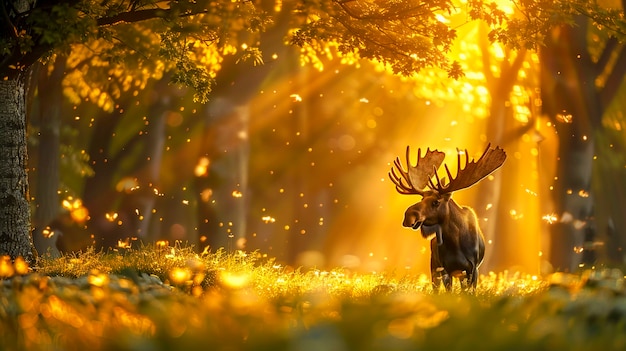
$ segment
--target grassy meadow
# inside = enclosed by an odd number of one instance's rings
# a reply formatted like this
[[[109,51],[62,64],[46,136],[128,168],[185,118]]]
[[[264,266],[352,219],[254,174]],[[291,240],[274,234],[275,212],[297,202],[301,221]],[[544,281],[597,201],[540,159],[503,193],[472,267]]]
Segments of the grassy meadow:
[[[613,269],[587,271],[578,275],[556,274],[541,278],[508,273],[482,275],[475,293],[433,293],[428,276],[393,272],[361,274],[342,270],[294,270],[258,253],[226,253],[222,251],[197,254],[190,248],[159,246],[107,254],[89,252],[53,259],[41,259],[36,267],[28,267],[21,261],[0,260],[0,350],[326,350],[626,350],[626,290],[623,272]]]

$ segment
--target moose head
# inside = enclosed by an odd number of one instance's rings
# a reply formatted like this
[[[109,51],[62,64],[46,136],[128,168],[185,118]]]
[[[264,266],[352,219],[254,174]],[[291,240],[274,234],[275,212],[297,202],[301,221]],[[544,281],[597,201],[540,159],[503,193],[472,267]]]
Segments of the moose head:
[[[422,196],[421,201],[407,208],[404,215],[403,226],[416,230],[420,229],[424,238],[437,238],[431,242],[431,270],[434,285],[438,287],[441,280],[436,280],[436,273],[441,273],[446,289],[452,288],[450,274],[458,276],[463,273],[471,285],[475,287],[478,273],[478,268],[484,256],[484,239],[474,212],[471,208],[457,205],[451,198],[452,193],[472,186],[499,168],[505,162],[506,154],[502,148],[491,149],[489,144],[478,161],[470,160],[467,150],[465,150],[465,166],[462,165],[461,152],[457,156],[457,173],[454,177],[446,164],[444,166],[449,182],[439,176],[437,171],[445,158],[444,152],[427,149],[425,154],[421,156],[421,149],[419,149],[415,166],[410,163],[410,147],[406,148],[406,170],[397,156],[389,173],[389,177],[401,195],[414,194]]]

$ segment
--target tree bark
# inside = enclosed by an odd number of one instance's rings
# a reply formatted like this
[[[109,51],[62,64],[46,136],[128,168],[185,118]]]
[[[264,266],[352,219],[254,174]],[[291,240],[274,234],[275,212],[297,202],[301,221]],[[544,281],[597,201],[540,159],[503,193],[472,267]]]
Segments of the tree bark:
[[[28,263],[33,263],[34,259],[32,239],[30,233],[30,212],[28,194],[28,182],[26,168],[27,157],[26,134],[25,90],[23,80],[19,76],[15,79],[0,80],[0,217],[0,255],[7,255],[14,259],[22,256]]]

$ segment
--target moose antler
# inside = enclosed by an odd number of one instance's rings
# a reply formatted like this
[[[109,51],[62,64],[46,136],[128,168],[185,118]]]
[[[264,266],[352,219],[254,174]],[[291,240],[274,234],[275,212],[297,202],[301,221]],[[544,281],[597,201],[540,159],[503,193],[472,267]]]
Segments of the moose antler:
[[[421,149],[418,149],[417,162],[415,166],[412,166],[410,160],[410,147],[407,145],[406,154],[406,171],[402,165],[399,156],[394,161],[395,168],[392,167],[389,173],[390,180],[396,185],[396,190],[402,194],[415,194],[424,195],[423,189],[431,182],[431,178],[443,161],[445,154],[439,151],[427,149],[425,155],[421,157]]]
[[[449,193],[472,186],[490,174],[501,166],[504,162],[506,158],[506,153],[502,148],[498,147],[491,149],[489,144],[477,162],[473,160],[469,161],[469,156],[467,150],[465,150],[465,167],[461,167],[461,155],[457,154],[457,161],[458,165],[456,177],[453,177],[447,165],[443,165],[450,180],[447,185],[443,185],[436,171],[434,174],[437,182],[436,186],[431,178],[429,181],[429,186],[440,194]]]

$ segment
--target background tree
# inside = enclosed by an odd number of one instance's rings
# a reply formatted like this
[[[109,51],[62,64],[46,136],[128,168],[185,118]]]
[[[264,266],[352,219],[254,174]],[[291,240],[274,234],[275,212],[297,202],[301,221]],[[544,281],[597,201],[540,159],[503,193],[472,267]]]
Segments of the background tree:
[[[51,254],[57,255],[56,246],[56,239],[46,227],[58,214],[60,199],[58,194],[60,181],[59,177],[61,140],[61,123],[63,100],[63,91],[60,87],[65,71],[65,56],[57,60],[52,60],[46,65],[42,65],[33,69],[33,81],[30,85],[32,90],[36,89],[38,98],[32,100],[33,104],[30,104],[30,127],[37,130],[36,138],[30,134],[31,143],[36,139],[39,153],[35,155],[30,155],[32,165],[35,161],[38,176],[35,183],[36,187],[31,187],[31,193],[34,193],[33,202],[33,214],[32,225],[34,229],[33,241],[36,249],[42,253],[51,250]]]
[[[624,222],[617,213],[624,198],[622,185],[624,174],[620,156],[622,121],[613,114],[612,121],[607,123],[606,111],[623,87],[626,57],[623,43],[626,24],[623,19],[625,3],[617,1],[595,2],[563,1],[552,2],[534,1],[520,3],[518,7],[521,16],[507,20],[507,24],[493,29],[488,36],[516,48],[541,48],[541,88],[542,112],[551,118],[549,124],[555,131],[558,138],[558,150],[554,182],[550,185],[552,205],[546,218],[552,224],[549,239],[549,259],[554,269],[574,271],[582,266],[598,263],[623,264]],[[486,13],[472,12],[479,17]],[[491,16],[498,13],[487,10]]]
[[[621,208],[626,192],[624,185],[624,169],[609,165],[619,159],[624,146],[621,130],[623,122],[609,123],[605,118],[607,109],[620,94],[626,74],[626,46],[620,42],[616,36],[598,31],[588,17],[577,15],[574,26],[563,26],[554,30],[542,50],[542,94],[544,98],[544,112],[551,117],[559,136],[559,150],[554,189],[554,212],[561,218],[552,227],[550,257],[555,269],[576,270],[581,264],[592,265],[599,260],[606,263],[624,264],[625,233],[626,227]]]

